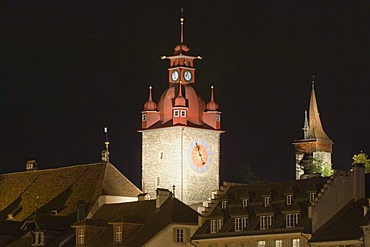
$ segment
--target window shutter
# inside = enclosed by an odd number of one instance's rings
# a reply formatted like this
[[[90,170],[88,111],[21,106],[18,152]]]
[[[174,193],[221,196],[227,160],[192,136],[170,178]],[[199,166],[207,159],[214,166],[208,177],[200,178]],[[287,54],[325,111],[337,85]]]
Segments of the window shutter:
[[[177,233],[177,229],[175,226],[173,229],[173,242],[176,242]]]

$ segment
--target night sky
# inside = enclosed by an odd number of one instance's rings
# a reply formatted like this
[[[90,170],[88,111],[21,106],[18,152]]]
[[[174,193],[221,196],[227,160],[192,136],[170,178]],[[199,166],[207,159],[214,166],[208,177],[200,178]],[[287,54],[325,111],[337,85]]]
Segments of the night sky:
[[[99,162],[105,139],[103,129],[108,125],[109,131],[111,162],[141,189],[141,134],[136,132],[141,126],[141,111],[148,96],[148,86],[153,85],[153,97],[156,102],[168,85],[168,60],[161,60],[160,55],[171,55],[180,38],[180,8],[184,7],[185,27],[185,42],[190,48],[190,54],[203,56],[203,60],[196,62],[196,91],[205,101],[209,101],[211,84],[215,86],[215,99],[222,112],[222,129],[226,131],[221,137],[221,180],[235,181],[241,167],[248,165],[254,171],[272,181],[295,179],[295,163],[292,141],[303,137],[304,110],[308,109],[312,75],[315,75],[315,88],[322,123],[325,131],[333,141],[333,168],[350,169],[352,155],[362,150],[370,155],[370,9],[367,1],[113,1],[2,1],[0,8],[0,87],[1,118],[0,125],[0,173],[23,171],[27,160],[36,159],[40,169]]]

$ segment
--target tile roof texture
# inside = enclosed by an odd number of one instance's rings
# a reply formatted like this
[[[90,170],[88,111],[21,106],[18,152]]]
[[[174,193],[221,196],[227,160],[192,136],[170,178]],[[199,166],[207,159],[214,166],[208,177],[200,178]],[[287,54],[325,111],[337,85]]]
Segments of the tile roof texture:
[[[148,200],[116,204],[105,205],[100,208],[94,216],[92,220],[104,221],[110,223],[110,225],[101,229],[100,233],[89,243],[85,245],[89,247],[106,246],[131,246],[129,247],[141,246],[150,240],[166,227],[172,224],[182,224],[197,225],[199,214],[194,210],[177,199],[175,198],[168,198],[160,208],[156,208],[156,200]],[[112,223],[119,223],[123,223],[125,231],[123,231],[123,239],[122,243],[113,243],[113,234]],[[84,225],[80,222],[73,226]]]
[[[132,197],[136,197],[141,191],[134,185],[111,164],[103,163],[98,163],[82,165],[77,165],[52,169],[27,171],[4,174],[0,174],[0,246],[6,245],[1,240],[6,231],[11,231],[11,235],[15,238],[19,238],[27,232],[21,231],[21,235],[16,229],[10,230],[17,222],[21,222],[21,225],[28,220],[33,219],[37,207],[37,214],[36,221],[42,225],[45,229],[51,229],[59,231],[70,230],[70,226],[75,222],[77,217],[76,206],[77,202],[84,201],[87,214],[100,195],[106,195]],[[21,246],[20,239],[15,246]],[[54,210],[57,210],[57,215],[52,215]],[[30,241],[28,237],[28,246]]]

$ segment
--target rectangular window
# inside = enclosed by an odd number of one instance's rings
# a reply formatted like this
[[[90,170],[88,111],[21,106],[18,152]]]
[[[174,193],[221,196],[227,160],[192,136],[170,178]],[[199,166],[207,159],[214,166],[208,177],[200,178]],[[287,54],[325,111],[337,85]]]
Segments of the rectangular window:
[[[186,110],[181,110],[181,117],[186,117]]]
[[[293,195],[287,195],[286,200],[287,205],[291,205],[292,203]]]
[[[221,206],[222,209],[227,209],[227,201],[222,201]]]
[[[174,110],[174,117],[179,117],[179,110]]]
[[[146,115],[147,114],[142,114],[142,121],[146,121],[147,120]]]
[[[216,220],[211,220],[210,223],[210,233],[216,233],[222,228],[223,224],[223,219],[220,219]]]
[[[314,203],[315,202],[316,194],[317,193],[310,193],[310,203]]]
[[[300,239],[293,239],[292,242],[292,247],[300,247]]]
[[[223,219],[218,219],[217,222],[217,232],[222,228],[223,224]]]
[[[219,122],[221,121],[221,116],[222,115],[218,114],[216,116],[216,121]]]
[[[266,247],[266,241],[258,241],[258,247]]]
[[[273,215],[269,215],[267,216],[260,216],[260,228],[261,230],[265,229],[269,229],[272,225],[273,221]]]
[[[177,228],[176,231],[176,242],[179,243],[184,243],[184,229],[181,228]]]
[[[291,227],[295,227],[299,222],[300,218],[300,213],[294,213],[292,214],[286,214],[286,226],[287,228]]]
[[[235,231],[242,231],[241,220],[241,218],[235,218]]]
[[[249,200],[247,199],[243,199],[243,206],[242,204],[243,208],[244,208],[248,207]]]
[[[84,244],[84,229],[78,229],[77,232],[77,244]]]
[[[243,217],[242,220],[242,230],[245,230],[248,224],[248,218],[247,217]]]
[[[115,229],[115,242],[122,242],[122,226],[116,226]]]
[[[224,247],[236,247],[236,243],[226,243],[225,242]]]
[[[265,204],[264,203],[265,207],[269,206],[271,203],[271,197],[266,197],[264,198]]]
[[[282,244],[282,240],[275,240],[275,245],[273,246],[278,247],[282,247],[283,245]]]
[[[215,220],[211,220],[210,223],[210,233],[216,233],[217,231],[217,226],[216,228],[217,224],[216,226],[217,222],[216,224],[217,221]]]

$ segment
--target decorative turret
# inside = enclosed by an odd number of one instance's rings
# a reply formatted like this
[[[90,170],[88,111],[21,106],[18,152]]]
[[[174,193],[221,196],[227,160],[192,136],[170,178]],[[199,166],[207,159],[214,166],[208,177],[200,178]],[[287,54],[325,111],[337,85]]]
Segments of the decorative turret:
[[[296,140],[293,142],[296,158],[296,179],[301,179],[301,176],[308,177],[315,173],[320,173],[325,176],[329,176],[332,171],[331,166],[332,141],[325,132],[322,126],[317,104],[314,85],[314,81],[313,79],[309,108],[309,117],[307,120],[307,111],[305,111],[305,117],[303,131],[304,135],[303,139]]]
[[[184,44],[184,18],[182,12],[180,20],[180,43],[175,47],[173,55],[167,56],[162,56],[162,59],[170,59],[170,64],[168,70],[169,86],[161,96],[157,105],[152,99],[152,90],[150,86],[149,99],[145,104],[142,113],[142,129],[167,127],[173,125],[191,125],[195,127],[199,126],[203,128],[220,129],[220,114],[222,113],[217,111],[218,105],[214,100],[213,86],[211,89],[211,100],[207,105],[202,98],[198,96],[193,87],[195,80],[195,73],[194,60],[202,58],[198,56],[187,55],[190,50],[188,46]]]
[[[211,97],[210,102],[207,103],[207,110],[210,111],[214,111],[218,109],[218,105],[214,100],[214,88],[215,87],[211,86]]]
[[[147,102],[145,102],[144,106],[144,110],[147,111],[155,111],[157,107],[156,103],[152,100],[152,86],[149,86],[149,98]]]

